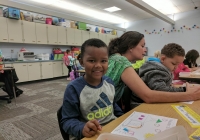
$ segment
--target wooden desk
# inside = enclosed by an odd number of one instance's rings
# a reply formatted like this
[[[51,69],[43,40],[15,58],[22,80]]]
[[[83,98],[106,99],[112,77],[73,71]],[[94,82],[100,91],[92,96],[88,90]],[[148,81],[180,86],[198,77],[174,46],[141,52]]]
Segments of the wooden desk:
[[[147,113],[157,115],[174,118],[178,119],[177,125],[181,125],[184,126],[187,132],[188,136],[192,134],[197,128],[193,128],[177,113],[171,106],[171,105],[178,104],[183,104],[188,106],[198,114],[200,114],[200,110],[199,103],[200,105],[200,100],[196,101],[192,104],[177,103],[173,103],[157,104],[141,104],[141,105],[137,107],[120,117],[115,120],[104,126],[103,127],[101,132],[100,132],[96,135],[91,138],[83,138],[83,140],[95,140],[97,139],[99,134],[107,132],[108,133],[109,133],[115,128],[130,115],[134,111]]]
[[[85,70],[76,70],[76,72],[83,73],[85,73]]]
[[[12,84],[14,96],[15,102],[15,106],[16,104],[16,96],[14,84],[13,76],[11,76]],[[0,69],[1,70],[5,71],[10,70],[11,71],[11,75],[13,75],[12,72],[15,68],[11,67],[7,68],[9,67],[5,67]]]

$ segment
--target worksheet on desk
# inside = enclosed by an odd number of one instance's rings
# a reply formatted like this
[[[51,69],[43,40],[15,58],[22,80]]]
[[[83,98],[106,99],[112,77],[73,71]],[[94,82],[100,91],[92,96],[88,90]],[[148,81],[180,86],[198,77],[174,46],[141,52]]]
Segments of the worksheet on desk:
[[[121,124],[114,129],[111,133],[126,136],[133,137],[138,139],[139,140],[144,140],[149,137],[154,136],[154,135],[172,127],[176,126],[177,120],[177,119],[154,115],[152,114],[148,114],[140,112],[133,112],[129,117],[124,120]]]

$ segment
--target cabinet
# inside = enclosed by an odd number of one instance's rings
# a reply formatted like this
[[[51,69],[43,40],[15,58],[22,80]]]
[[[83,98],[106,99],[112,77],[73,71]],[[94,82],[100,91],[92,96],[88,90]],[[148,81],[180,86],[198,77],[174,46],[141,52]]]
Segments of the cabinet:
[[[67,76],[68,75],[68,71],[69,71],[66,65],[62,62],[63,72],[63,76]]]
[[[83,43],[90,38],[90,32],[88,31],[81,31],[82,33],[82,43]],[[81,43],[81,45],[82,45],[82,44]]]
[[[53,68],[52,64],[54,63],[50,62],[41,62],[41,77],[42,79],[53,78]]]
[[[8,42],[8,30],[6,18],[0,17],[0,42]]]
[[[67,40],[66,32],[66,28],[59,26],[57,27],[58,35],[58,45],[66,45],[66,38]]]
[[[82,45],[82,37],[81,30],[71,28],[67,28],[67,45],[80,46]]]
[[[111,40],[117,37],[116,35],[107,34],[106,42],[107,46]]]
[[[41,79],[41,74],[40,63],[39,62],[37,63],[27,63],[28,67],[28,75],[29,79],[27,80],[31,81],[33,80],[37,80]]]
[[[36,34],[37,44],[47,44],[47,29],[46,24],[35,23],[36,27]]]
[[[82,37],[81,30],[75,29],[74,28],[75,34],[74,38],[75,40],[75,45],[77,46],[81,46],[82,44]]]
[[[99,39],[99,34],[95,32],[90,31],[90,35],[89,38],[95,38]]]
[[[58,40],[58,35],[57,30],[57,26],[50,25],[46,25],[47,27],[47,31],[48,41],[47,39],[48,44],[57,45],[58,43],[57,44]]]
[[[13,66],[15,69],[17,75],[19,79],[18,83],[19,82],[22,82],[29,81],[28,72],[27,63],[14,63]]]
[[[59,62],[53,62],[53,77],[59,77],[63,75],[63,66],[62,61],[57,61]]]
[[[8,34],[9,42],[19,43],[23,43],[22,32],[22,24],[21,20],[9,19],[5,19],[7,20],[8,30]]]
[[[23,36],[23,40],[25,44],[26,43],[35,44],[36,42],[36,32],[35,23],[34,22],[22,21]]]
[[[106,42],[106,38],[107,38],[106,34],[103,34],[99,33],[99,39],[103,41],[105,44]]]

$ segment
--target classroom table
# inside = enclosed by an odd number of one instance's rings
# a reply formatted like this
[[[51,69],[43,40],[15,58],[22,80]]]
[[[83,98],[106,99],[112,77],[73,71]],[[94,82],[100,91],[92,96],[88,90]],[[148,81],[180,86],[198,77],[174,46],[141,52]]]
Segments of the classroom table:
[[[11,76],[12,84],[13,92],[14,94],[15,104],[16,106],[16,94],[14,84],[13,76]],[[10,70],[8,71],[11,71],[11,75],[14,75],[12,73],[14,69],[13,67],[4,67],[0,69],[1,70],[6,71]]]
[[[179,104],[183,105],[183,104],[188,106],[194,111],[198,114],[200,114],[200,109],[199,104],[200,106],[200,100],[197,101],[196,100],[193,104],[175,103],[169,103],[151,104],[146,104],[144,103],[137,107],[133,109],[127,113],[106,125],[102,127],[102,131],[97,134],[94,136],[90,138],[84,138],[81,140],[96,140],[101,133],[109,133],[115,128],[130,115],[134,111],[147,113],[157,115],[174,118],[178,119],[177,124],[177,126],[180,125],[184,126],[187,132],[188,136],[192,134],[197,128],[192,128],[189,124],[189,123],[184,120],[171,106],[172,105]]]
[[[179,79],[182,80],[190,81],[200,83],[200,76],[190,76],[188,77],[184,76],[186,77],[180,76],[179,75]]]
[[[83,73],[85,73],[85,70],[76,70],[76,72]]]

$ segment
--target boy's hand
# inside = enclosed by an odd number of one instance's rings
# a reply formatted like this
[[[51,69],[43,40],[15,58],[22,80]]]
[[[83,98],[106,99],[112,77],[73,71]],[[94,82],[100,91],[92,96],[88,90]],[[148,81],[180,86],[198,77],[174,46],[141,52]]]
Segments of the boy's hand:
[[[101,130],[101,126],[97,120],[95,118],[94,120],[88,121],[85,125],[82,131],[83,136],[86,137],[91,137],[95,135],[99,129],[100,132]]]
[[[188,92],[190,96],[191,100],[192,102],[192,100],[196,100],[200,99],[200,85],[195,85],[187,83],[186,84],[186,92]]]

